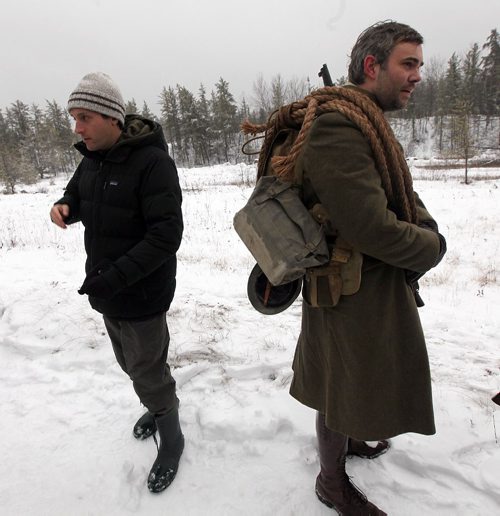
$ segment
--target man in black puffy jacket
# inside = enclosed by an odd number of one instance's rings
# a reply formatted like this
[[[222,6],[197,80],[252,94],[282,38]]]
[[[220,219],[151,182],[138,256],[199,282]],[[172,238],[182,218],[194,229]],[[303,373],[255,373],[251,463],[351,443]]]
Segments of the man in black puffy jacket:
[[[148,488],[153,492],[163,491],[174,480],[185,441],[180,428],[175,384],[167,362],[169,339],[166,315],[175,292],[176,254],[181,241],[183,226],[181,207],[182,197],[175,165],[169,154],[161,127],[158,123],[136,115],[125,115],[125,106],[119,89],[110,77],[102,73],[90,73],[83,78],[71,94],[68,103],[68,110],[75,121],[75,131],[82,139],[75,146],[84,157],[67,186],[63,197],[55,203],[50,212],[51,221],[63,229],[70,223],[81,221],[85,227],[86,277],[78,292],[88,295],[91,306],[102,314],[118,363],[131,379],[137,395],[148,411],[134,426],[134,435],[141,439],[153,434],[158,429],[160,440],[158,456],[148,477]]]

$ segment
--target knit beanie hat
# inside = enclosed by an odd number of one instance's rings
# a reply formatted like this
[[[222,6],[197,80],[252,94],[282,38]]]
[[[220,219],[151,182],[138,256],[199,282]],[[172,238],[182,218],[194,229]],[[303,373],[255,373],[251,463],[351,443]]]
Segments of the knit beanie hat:
[[[94,72],[84,76],[70,96],[67,107],[68,111],[75,108],[87,109],[102,114],[107,115],[118,120],[123,124],[125,117],[125,105],[120,91],[117,85],[107,74],[100,72]]]

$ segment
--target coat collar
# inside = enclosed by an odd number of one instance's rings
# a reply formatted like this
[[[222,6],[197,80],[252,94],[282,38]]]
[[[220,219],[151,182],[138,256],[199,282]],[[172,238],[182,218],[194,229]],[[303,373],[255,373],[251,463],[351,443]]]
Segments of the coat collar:
[[[353,89],[366,95],[371,100],[381,109],[382,109],[376,95],[361,87],[353,83],[349,82],[348,82],[342,87],[350,88],[348,89]]]
[[[159,123],[137,115],[126,115],[124,128],[120,137],[116,143],[108,151],[89,151],[86,146],[82,141],[78,142],[74,146],[82,155],[90,159],[101,162],[105,160],[118,163],[126,160],[134,148],[138,148],[150,145],[160,148],[168,153],[168,146],[164,137],[162,128]]]

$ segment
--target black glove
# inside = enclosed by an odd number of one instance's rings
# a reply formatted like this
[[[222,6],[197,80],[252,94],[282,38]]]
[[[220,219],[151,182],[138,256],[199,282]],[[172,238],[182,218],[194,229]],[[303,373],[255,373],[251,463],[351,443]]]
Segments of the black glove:
[[[96,275],[98,276],[87,277],[78,291],[80,295],[88,294],[89,296],[104,299],[108,299],[113,298],[114,292],[109,282],[105,279],[103,275]]]
[[[103,260],[90,270],[78,292],[81,295],[87,294],[90,296],[105,299],[110,299],[116,293],[109,281],[106,280],[105,275],[111,266],[111,261],[107,260]]]
[[[440,249],[438,257],[434,266],[438,265],[444,256],[447,250],[447,246],[445,238],[442,234],[438,233],[437,232],[440,242]]]
[[[419,227],[430,230],[437,234],[440,242],[440,248],[437,260],[433,266],[434,267],[439,264],[447,250],[447,246],[446,241],[443,235],[439,233],[437,224],[431,220],[421,221],[418,225]]]
[[[409,283],[409,285],[412,291],[416,304],[418,308],[425,306],[425,304],[419,293],[419,286],[418,281],[413,281],[415,282]],[[411,272],[413,271],[408,271]]]

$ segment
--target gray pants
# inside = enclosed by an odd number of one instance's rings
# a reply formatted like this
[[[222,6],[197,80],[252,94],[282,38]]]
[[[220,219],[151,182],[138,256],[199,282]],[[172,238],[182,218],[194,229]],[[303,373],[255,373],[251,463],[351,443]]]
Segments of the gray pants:
[[[166,316],[164,312],[150,318],[135,320],[121,320],[104,316],[104,322],[117,360],[122,369],[132,380],[134,389],[143,405],[153,414],[162,414],[174,407],[178,407],[175,382],[171,374],[167,359],[169,343],[169,334],[166,320]]]

